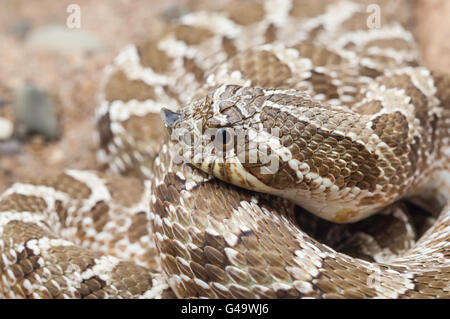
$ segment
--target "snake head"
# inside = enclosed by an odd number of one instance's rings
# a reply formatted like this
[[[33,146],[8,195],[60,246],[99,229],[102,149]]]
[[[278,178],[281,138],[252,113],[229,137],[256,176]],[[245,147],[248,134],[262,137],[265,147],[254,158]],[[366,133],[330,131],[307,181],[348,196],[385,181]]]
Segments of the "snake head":
[[[358,128],[362,135],[370,133],[365,118],[354,113],[332,109],[300,91],[253,88],[233,85],[223,85],[212,90],[205,96],[186,105],[176,114],[165,110],[163,118],[169,130],[176,155],[182,160],[224,181],[243,188],[284,197],[328,220],[345,221],[354,220],[372,213],[379,207],[375,205],[365,205],[364,210],[348,203],[345,198],[345,190],[355,189],[365,201],[375,200],[376,183],[380,175],[377,156],[361,142],[347,135],[345,129],[351,123],[352,128]]]
[[[260,118],[261,110],[268,96],[263,89],[255,88],[250,88],[234,85],[224,85],[216,88],[203,97],[183,107],[176,113],[166,109],[162,110],[162,118],[170,135],[171,143],[177,156],[207,173],[225,181],[245,188],[263,191],[268,189],[261,180],[261,174],[271,180],[278,168],[279,155],[275,151],[280,145],[278,138],[271,130],[265,130]]]

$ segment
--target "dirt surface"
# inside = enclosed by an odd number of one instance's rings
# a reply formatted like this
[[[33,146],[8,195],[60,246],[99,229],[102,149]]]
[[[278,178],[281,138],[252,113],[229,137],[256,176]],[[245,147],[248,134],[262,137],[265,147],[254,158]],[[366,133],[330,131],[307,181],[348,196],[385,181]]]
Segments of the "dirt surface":
[[[20,153],[15,155],[0,154],[0,193],[15,181],[43,175],[52,174],[64,168],[95,169],[95,144],[93,140],[95,98],[102,70],[125,45],[156,35],[163,31],[167,21],[193,8],[202,6],[205,1],[115,0],[102,1],[88,0],[79,0],[75,2],[81,7],[81,30],[87,33],[97,41],[98,48],[86,51],[72,50],[57,50],[48,47],[33,45],[30,40],[35,32],[47,25],[56,25],[65,26],[68,15],[66,8],[75,1],[47,0],[34,1],[20,0],[0,0],[0,116],[13,121],[13,111],[14,93],[20,90],[27,82],[44,91],[54,100],[62,129],[62,136],[58,141],[48,142],[39,136],[32,136],[25,140],[13,140],[20,149]],[[406,3],[413,16],[411,29],[416,37],[423,54],[425,64],[432,69],[450,72],[450,0],[416,0]],[[405,9],[398,12],[399,16],[409,14]],[[405,3],[399,0],[400,5],[405,7]]]

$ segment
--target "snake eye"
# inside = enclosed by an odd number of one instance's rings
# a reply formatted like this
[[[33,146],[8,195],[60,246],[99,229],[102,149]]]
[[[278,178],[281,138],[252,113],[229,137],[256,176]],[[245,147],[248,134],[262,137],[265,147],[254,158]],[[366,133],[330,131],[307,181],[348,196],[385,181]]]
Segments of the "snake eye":
[[[219,148],[227,147],[227,146],[232,144],[233,141],[234,143],[234,133],[231,129],[227,128],[219,128],[213,137],[214,144]]]
[[[220,128],[217,133],[218,143],[221,143],[222,145],[226,145],[230,143],[232,139],[228,129],[224,128]]]

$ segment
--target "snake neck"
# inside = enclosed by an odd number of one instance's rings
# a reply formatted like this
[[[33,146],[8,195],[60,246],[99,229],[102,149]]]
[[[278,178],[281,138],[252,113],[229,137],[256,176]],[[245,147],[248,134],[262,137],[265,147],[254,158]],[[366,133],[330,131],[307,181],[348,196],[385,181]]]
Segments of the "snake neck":
[[[438,129],[440,138],[439,141],[439,150],[436,163],[436,168],[434,174],[431,175],[431,182],[432,188],[436,194],[437,201],[442,208],[450,203],[450,104],[447,104],[443,110],[439,129]]]
[[[436,96],[439,101],[440,116],[437,128],[438,142],[439,143],[438,147],[439,149],[438,158],[442,163],[441,165],[443,170],[450,171],[450,74],[447,74],[439,72],[432,72],[431,76],[432,75],[436,89]]]
[[[435,95],[439,102],[438,111],[439,116],[430,131],[431,143],[428,143],[429,148],[424,148],[424,152],[429,154],[430,158],[429,165],[427,165],[421,175],[425,176],[416,182],[417,186],[413,195],[418,199],[417,203],[421,206],[430,211],[437,214],[447,205],[450,204],[450,75],[437,72],[431,72],[436,90]],[[427,142],[423,141],[424,145]]]

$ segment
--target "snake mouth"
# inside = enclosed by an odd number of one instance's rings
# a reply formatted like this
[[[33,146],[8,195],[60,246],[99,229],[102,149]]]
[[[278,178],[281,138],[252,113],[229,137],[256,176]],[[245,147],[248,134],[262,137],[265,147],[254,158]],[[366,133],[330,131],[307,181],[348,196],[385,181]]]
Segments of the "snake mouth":
[[[181,115],[180,113],[174,112],[166,108],[162,108],[161,111],[161,117],[164,124],[169,133],[170,134],[172,130],[175,126],[176,122],[180,119]]]

